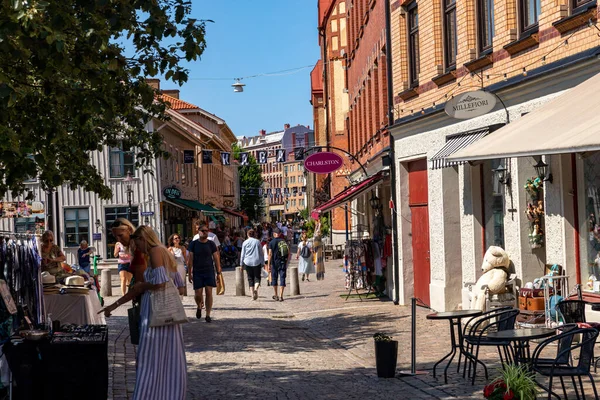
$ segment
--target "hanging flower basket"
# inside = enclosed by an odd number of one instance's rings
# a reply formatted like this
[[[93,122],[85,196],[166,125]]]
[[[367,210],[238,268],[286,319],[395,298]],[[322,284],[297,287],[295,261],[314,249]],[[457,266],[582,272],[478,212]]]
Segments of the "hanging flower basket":
[[[534,177],[531,178],[526,180],[526,184],[525,182],[524,188],[531,198],[533,200],[537,200],[539,197],[540,192],[543,188],[543,181],[538,177],[532,178]]]

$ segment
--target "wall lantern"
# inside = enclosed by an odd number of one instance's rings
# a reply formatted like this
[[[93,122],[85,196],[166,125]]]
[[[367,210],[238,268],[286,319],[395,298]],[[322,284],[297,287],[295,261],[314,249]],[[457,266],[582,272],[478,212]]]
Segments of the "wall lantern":
[[[498,182],[507,186],[510,184],[510,174],[507,168],[505,168],[501,163],[497,168],[493,170],[495,180]]]
[[[377,210],[381,208],[381,206],[380,199],[373,193],[371,198],[370,200],[370,204],[373,210]]]
[[[245,84],[241,83],[238,79],[235,83],[231,85],[236,93],[243,92]]]
[[[100,231],[102,227],[102,224],[100,220],[101,219],[97,219],[95,223],[96,230],[99,231]]]
[[[549,173],[549,168],[548,164],[544,163],[542,159],[540,159],[534,167],[538,176],[540,180],[545,181],[547,181],[551,183],[553,182],[553,177],[551,173]]]

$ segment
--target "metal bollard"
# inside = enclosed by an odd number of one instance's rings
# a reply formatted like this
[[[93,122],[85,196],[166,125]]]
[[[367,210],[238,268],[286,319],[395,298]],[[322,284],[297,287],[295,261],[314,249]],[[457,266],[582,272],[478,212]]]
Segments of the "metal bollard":
[[[296,265],[295,267],[291,267],[289,268],[289,272],[288,274],[290,278],[290,295],[292,296],[296,296],[300,295],[300,290],[298,272],[298,268]]]
[[[236,296],[245,296],[244,272],[243,267],[239,266],[237,267],[236,268]]]
[[[104,298],[112,296],[112,289],[111,270],[107,268],[101,270],[100,291],[100,295]]]

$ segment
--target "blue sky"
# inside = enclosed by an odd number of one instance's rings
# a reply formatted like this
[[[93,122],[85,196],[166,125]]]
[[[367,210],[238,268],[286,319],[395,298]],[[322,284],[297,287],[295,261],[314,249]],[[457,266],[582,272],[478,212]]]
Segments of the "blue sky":
[[[207,48],[200,61],[189,64],[190,80],[180,88],[180,98],[195,104],[224,119],[236,136],[255,136],[261,128],[270,131],[282,130],[284,123],[308,125],[312,127],[312,107],[310,103],[310,67],[290,75],[261,77],[241,80],[247,85],[242,93],[234,93],[231,85],[235,80],[204,80],[200,78],[233,78],[286,70],[315,64],[319,57],[317,22],[317,0],[221,0],[217,1],[193,0],[192,17],[202,19],[211,19],[216,22],[207,24]],[[160,86],[164,89],[176,88],[175,84],[163,81]]]

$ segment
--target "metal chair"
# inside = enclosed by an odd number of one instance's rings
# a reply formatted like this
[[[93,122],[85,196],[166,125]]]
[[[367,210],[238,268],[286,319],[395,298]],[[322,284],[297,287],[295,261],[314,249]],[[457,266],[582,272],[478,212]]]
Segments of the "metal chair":
[[[472,380],[472,386],[475,382],[477,363],[481,364],[484,368],[485,376],[488,380],[488,374],[487,367],[478,359],[480,346],[496,346],[500,358],[501,364],[511,359],[510,342],[506,341],[488,338],[486,333],[513,329],[518,315],[519,315],[519,310],[507,307],[489,311],[478,317],[476,317],[467,324],[464,331],[463,336],[464,343],[466,344],[465,355],[469,360],[469,375],[471,378],[471,367],[473,367]],[[463,372],[463,377],[465,376],[466,368]]]
[[[585,307],[586,303],[581,300],[564,300],[556,304],[555,309],[559,314],[559,320],[567,324],[583,322],[586,323],[585,311]]]
[[[549,400],[554,396],[560,400],[560,396],[552,391],[552,386],[554,377],[559,377],[565,398],[567,398],[566,389],[564,383],[564,377],[571,377],[577,398],[579,399],[579,393],[575,379],[577,376],[582,395],[584,399],[585,397],[581,376],[588,376],[591,382],[594,393],[594,398],[598,399],[598,394],[596,389],[594,380],[590,371],[592,362],[594,355],[594,347],[599,333],[597,329],[593,328],[585,328],[583,329],[573,329],[545,340],[538,345],[534,351],[532,358],[532,369],[541,375],[549,377],[548,387],[546,388],[536,380],[536,384],[548,392],[548,398]],[[547,358],[540,358],[542,352],[548,345],[558,342],[559,350],[556,357],[551,364]],[[570,359],[575,350],[579,352],[578,362],[577,365],[565,364],[565,361]],[[579,343],[573,344],[573,337],[576,335],[583,335]],[[563,346],[568,342],[572,343],[568,346]]]

